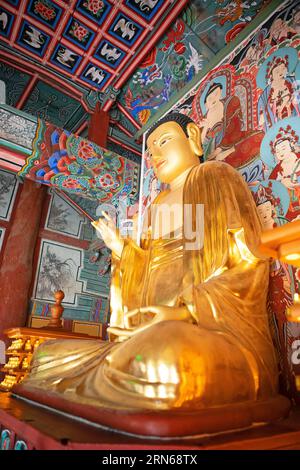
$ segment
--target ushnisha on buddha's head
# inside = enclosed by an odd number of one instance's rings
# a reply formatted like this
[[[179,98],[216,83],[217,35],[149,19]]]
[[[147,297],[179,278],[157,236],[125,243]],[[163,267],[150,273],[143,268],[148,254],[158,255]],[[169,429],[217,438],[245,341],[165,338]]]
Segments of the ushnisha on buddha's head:
[[[199,157],[203,154],[201,144],[201,132],[199,128],[189,117],[179,113],[171,113],[165,117],[150,129],[147,139],[147,145],[154,171],[156,175],[161,182],[169,184],[178,176],[190,168],[200,163]]]

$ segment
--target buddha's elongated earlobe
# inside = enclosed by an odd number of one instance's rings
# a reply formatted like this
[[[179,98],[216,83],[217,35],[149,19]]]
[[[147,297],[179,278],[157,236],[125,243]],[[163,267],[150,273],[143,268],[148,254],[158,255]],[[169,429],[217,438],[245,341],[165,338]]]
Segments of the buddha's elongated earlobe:
[[[199,127],[194,123],[188,123],[187,127],[187,131],[190,145],[192,150],[197,156],[201,156],[203,155],[203,151],[201,143],[201,132]]]

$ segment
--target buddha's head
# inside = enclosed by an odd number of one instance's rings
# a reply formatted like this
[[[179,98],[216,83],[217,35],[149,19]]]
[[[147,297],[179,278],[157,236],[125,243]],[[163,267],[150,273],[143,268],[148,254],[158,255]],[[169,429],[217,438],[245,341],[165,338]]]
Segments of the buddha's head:
[[[147,138],[147,145],[154,171],[159,180],[163,183],[169,184],[178,176],[190,168],[200,163],[199,157],[203,154],[201,144],[201,132],[197,125],[188,117],[179,113],[171,113],[161,120],[151,129]]]

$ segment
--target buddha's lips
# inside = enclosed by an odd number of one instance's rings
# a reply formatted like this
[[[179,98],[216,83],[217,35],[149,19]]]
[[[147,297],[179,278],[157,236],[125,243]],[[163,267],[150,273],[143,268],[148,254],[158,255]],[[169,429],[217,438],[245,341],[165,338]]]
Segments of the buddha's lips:
[[[166,162],[166,160],[161,160],[157,163],[156,164],[156,168],[158,169],[162,167]]]

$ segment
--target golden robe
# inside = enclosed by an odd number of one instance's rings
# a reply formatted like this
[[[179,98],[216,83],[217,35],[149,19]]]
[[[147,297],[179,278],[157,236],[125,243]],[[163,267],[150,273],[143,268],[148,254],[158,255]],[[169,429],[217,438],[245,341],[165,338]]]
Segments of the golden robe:
[[[196,204],[204,204],[204,245],[201,249],[187,250],[185,237],[153,240],[150,232],[139,248],[132,240],[126,240],[121,259],[114,259],[113,265],[111,295],[111,326],[124,327],[123,313],[142,306],[152,305],[187,306],[191,315],[191,321],[164,321],[153,325],[123,342],[88,340],[50,340],[39,347],[33,359],[30,373],[22,384],[27,387],[44,389],[76,402],[118,409],[142,409],[207,408],[234,403],[263,400],[277,394],[277,365],[269,328],[266,301],[268,285],[268,261],[260,258],[257,253],[260,236],[260,224],[251,194],[241,176],[226,163],[208,162],[192,168],[185,182],[183,193],[183,204],[191,204],[195,224]]]

